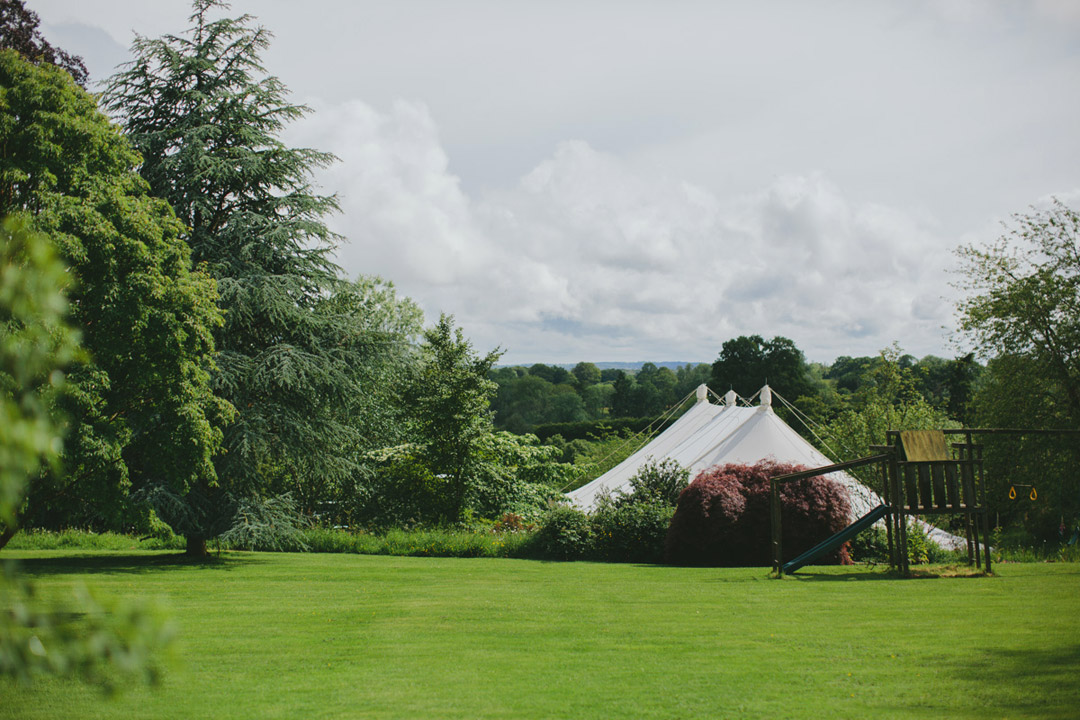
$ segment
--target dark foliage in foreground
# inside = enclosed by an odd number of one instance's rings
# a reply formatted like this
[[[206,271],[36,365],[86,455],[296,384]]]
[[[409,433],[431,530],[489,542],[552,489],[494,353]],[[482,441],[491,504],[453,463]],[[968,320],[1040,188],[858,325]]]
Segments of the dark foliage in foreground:
[[[767,566],[771,564],[769,478],[801,470],[802,466],[763,461],[753,465],[728,464],[703,471],[682,494],[667,534],[665,559],[672,564],[711,566]],[[784,557],[793,557],[842,529],[849,523],[850,505],[847,490],[837,482],[823,477],[815,477],[782,485],[780,492],[783,523]],[[845,546],[822,558],[819,562],[847,564],[851,562]]]

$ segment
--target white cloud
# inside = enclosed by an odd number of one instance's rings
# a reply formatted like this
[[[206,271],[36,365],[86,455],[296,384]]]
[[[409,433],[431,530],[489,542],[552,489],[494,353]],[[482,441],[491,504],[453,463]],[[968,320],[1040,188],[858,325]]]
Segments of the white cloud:
[[[384,115],[359,100],[334,105],[318,104],[317,110],[291,129],[287,139],[299,145],[333,149],[342,161],[318,175],[324,191],[337,193],[343,213],[331,223],[350,239],[339,251],[339,263],[351,272],[383,272],[403,286],[422,290],[425,286],[440,287],[456,283],[462,278],[474,274],[485,258],[483,243],[475,228],[470,203],[460,189],[458,180],[448,172],[446,155],[439,143],[436,127],[423,103],[399,101]]]
[[[293,131],[290,141],[335,148],[342,162],[319,176],[325,189],[339,193],[344,212],[335,225],[348,239],[338,258],[349,273],[378,273],[390,278],[434,315],[440,312],[454,313],[480,347],[504,346],[510,361],[657,358],[712,359],[725,339],[743,333],[790,336],[813,357],[872,353],[898,339],[914,352],[929,352],[942,346],[940,327],[949,317],[944,269],[951,261],[948,246],[925,222],[886,206],[853,203],[823,175],[784,176],[762,189],[727,200],[689,182],[640,173],[624,161],[580,141],[564,142],[514,186],[469,197],[452,173],[434,121],[424,104],[398,101],[384,114],[356,100],[334,105],[316,104],[316,112]]]

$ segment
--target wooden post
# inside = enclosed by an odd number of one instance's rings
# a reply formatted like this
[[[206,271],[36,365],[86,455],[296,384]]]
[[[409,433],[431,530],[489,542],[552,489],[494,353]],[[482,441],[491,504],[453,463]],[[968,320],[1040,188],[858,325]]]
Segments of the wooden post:
[[[977,557],[975,541],[977,536],[975,532],[971,509],[976,503],[974,495],[973,435],[969,432],[964,434],[965,444],[963,452],[963,457],[967,462],[961,467],[963,500],[966,509],[965,514],[965,524],[969,566],[976,565]]]
[[[774,480],[770,480],[770,507],[772,530],[772,541],[773,569],[777,577],[781,577],[783,573],[782,552],[781,510],[780,505],[778,483]]]
[[[985,546],[985,570],[987,574],[991,574],[990,518],[986,498],[986,492],[983,465],[982,446],[980,445],[975,448],[975,469],[978,479],[977,488],[980,498],[981,515],[983,519],[983,534]]]
[[[888,468],[889,468],[888,461],[883,461],[880,466],[880,475],[882,479],[883,498],[886,504],[890,509],[886,519],[887,543],[889,554],[890,567],[895,569],[897,564],[896,551],[894,540],[893,526],[895,510],[892,500],[891,485],[891,479]]]
[[[888,433],[889,442],[895,447],[889,459],[889,472],[892,479],[894,505],[894,518],[895,526],[894,539],[896,547],[897,568],[903,576],[910,576],[907,537],[907,527],[906,518],[909,505],[914,504],[907,496],[907,491],[917,495],[914,483],[909,484],[910,473],[907,465],[901,466],[899,460],[901,450],[900,435],[895,430]]]

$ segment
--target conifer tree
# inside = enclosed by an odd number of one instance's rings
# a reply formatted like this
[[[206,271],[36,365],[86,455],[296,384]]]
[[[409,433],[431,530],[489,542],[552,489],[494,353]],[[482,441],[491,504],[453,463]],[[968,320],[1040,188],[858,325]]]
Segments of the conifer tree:
[[[154,39],[137,36],[133,46],[134,61],[110,80],[104,99],[143,156],[142,174],[157,195],[169,201],[185,226],[195,262],[204,265],[217,282],[226,322],[215,337],[218,352],[214,391],[237,407],[238,419],[226,429],[225,451],[217,460],[218,473],[240,494],[259,494],[285,476],[299,482],[345,482],[353,471],[358,429],[339,411],[361,392],[356,371],[370,348],[356,339],[355,325],[347,314],[328,312],[324,300],[335,292],[338,270],[330,257],[337,239],[323,219],[337,208],[336,199],[313,190],[311,172],[335,160],[329,153],[286,146],[278,137],[287,124],[305,114],[308,108],[288,102],[286,87],[264,69],[259,57],[270,41],[270,32],[253,24],[253,17],[211,19],[213,11],[227,6],[216,0],[195,0],[188,32]]]

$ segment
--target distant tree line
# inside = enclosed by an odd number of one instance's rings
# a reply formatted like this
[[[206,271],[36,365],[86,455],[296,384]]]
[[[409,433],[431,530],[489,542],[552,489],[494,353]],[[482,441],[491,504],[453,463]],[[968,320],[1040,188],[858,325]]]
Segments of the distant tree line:
[[[766,384],[816,422],[827,423],[881,381],[876,371],[887,361],[884,355],[837,358],[832,364],[808,363],[793,341],[781,336],[766,340],[754,334],[725,341],[714,364],[687,364],[674,370],[645,362],[638,371],[601,370],[591,362],[578,362],[572,369],[542,364],[494,368],[488,375],[499,387],[492,405],[496,427],[518,433],[534,432],[543,438],[551,435],[550,428],[563,425],[581,428],[611,426],[613,421],[631,419],[635,421],[616,423],[618,427],[644,426],[679,403],[704,382],[719,396],[732,389],[742,398],[751,398]],[[983,369],[970,354],[952,360],[930,355],[920,359],[904,353],[894,358],[899,368],[909,372],[914,387],[926,402],[960,422],[968,420],[972,391]],[[790,415],[779,401],[777,411]],[[574,436],[584,436],[582,430],[574,430]]]
[[[555,423],[576,423],[614,418],[639,418],[659,415],[708,379],[708,365],[686,365],[673,370],[647,362],[635,373],[612,369],[601,370],[592,362],[580,362],[570,370],[561,367],[542,364],[496,368],[488,375],[499,387],[492,405],[496,427],[519,433],[529,432],[540,426]]]

